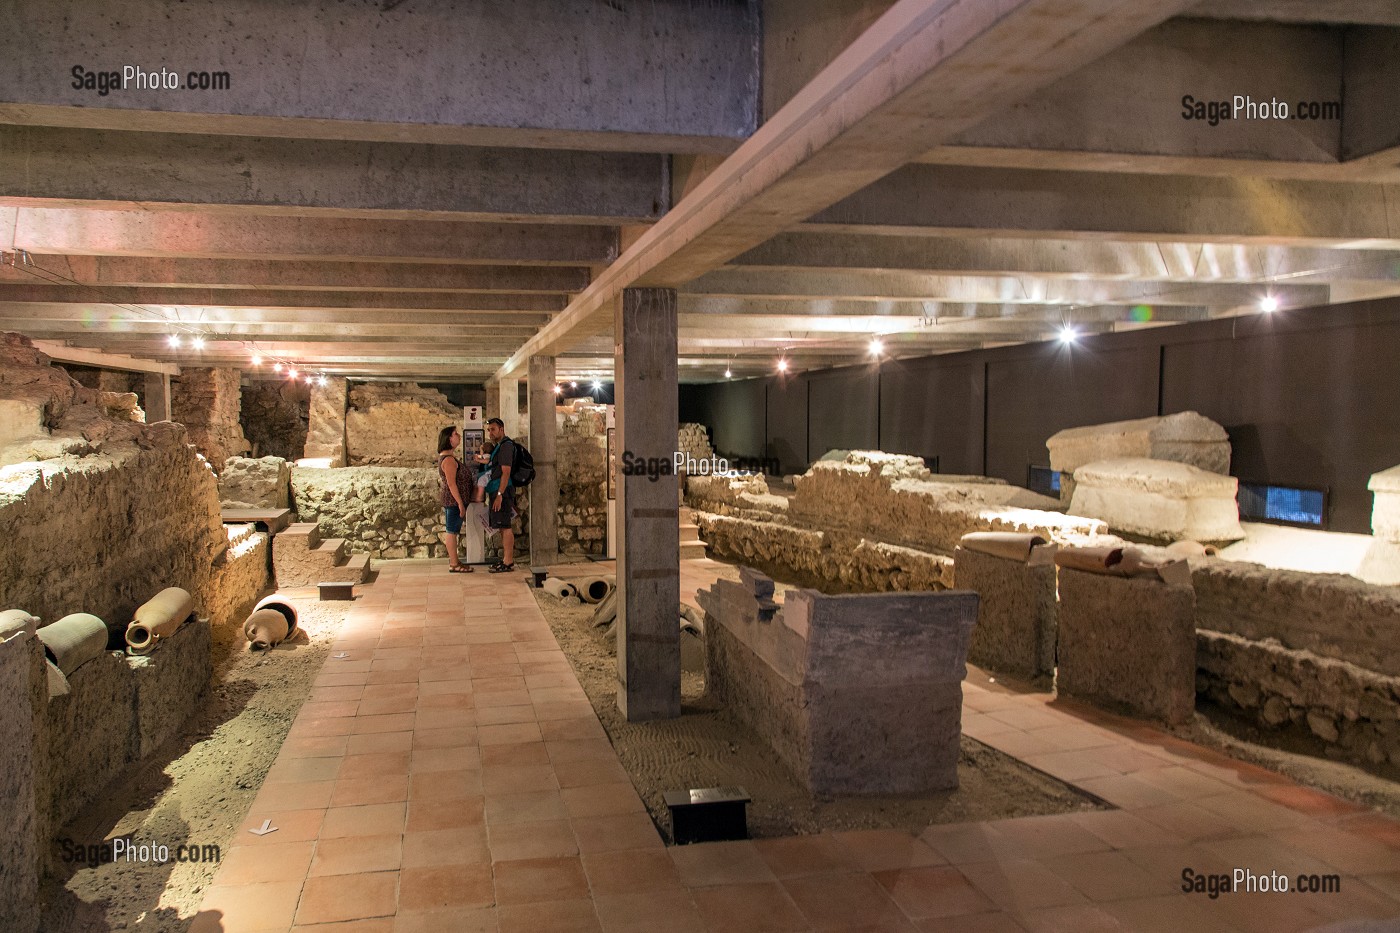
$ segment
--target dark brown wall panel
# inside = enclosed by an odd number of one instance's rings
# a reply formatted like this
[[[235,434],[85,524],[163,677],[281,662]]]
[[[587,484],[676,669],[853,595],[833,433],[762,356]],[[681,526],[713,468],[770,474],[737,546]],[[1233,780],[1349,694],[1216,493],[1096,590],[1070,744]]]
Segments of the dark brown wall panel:
[[[888,452],[938,458],[940,473],[979,474],[983,472],[984,363],[980,355],[956,354],[915,360],[895,361],[883,364],[880,400],[880,433],[882,449]]]
[[[767,381],[767,447],[764,456],[778,459],[782,473],[803,472],[808,464],[808,391],[806,378],[802,376],[775,377]]]
[[[878,372],[872,365],[815,373],[809,376],[808,450],[811,458],[816,460],[832,449],[875,449],[881,444],[878,438]]]

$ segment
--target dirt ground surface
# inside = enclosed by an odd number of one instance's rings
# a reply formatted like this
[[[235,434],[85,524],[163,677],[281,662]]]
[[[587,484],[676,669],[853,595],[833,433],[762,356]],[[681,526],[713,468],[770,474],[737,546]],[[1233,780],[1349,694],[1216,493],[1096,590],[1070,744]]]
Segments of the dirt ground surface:
[[[591,623],[595,607],[534,590],[535,598],[576,672],[633,783],[663,835],[669,839],[670,819],[662,798],[664,791],[698,787],[742,785],[753,799],[747,811],[750,834],[757,839],[849,829],[900,828],[918,832],[934,823],[987,820],[1099,808],[1095,800],[978,742],[963,736],[959,765],[959,790],[922,795],[815,799],[764,742],[730,712],[704,695],[703,674],[693,645],[683,649],[682,717],[667,722],[627,723],[616,707],[616,664],[613,644]]]
[[[95,933],[108,930],[185,931],[219,865],[212,850],[207,861],[162,863],[119,860],[95,864],[64,861],[64,839],[76,846],[95,846],[118,837],[130,837],[134,844],[165,845],[173,857],[179,844],[213,847],[226,851],[234,831],[242,821],[312,685],[345,616],[347,603],[320,603],[311,590],[305,598],[292,598],[299,614],[299,636],[269,652],[250,653],[240,631],[224,629],[214,631],[214,674],[209,692],[180,735],[120,783],[113,786],[58,833],[53,852],[55,877],[44,887],[44,930],[48,933]]]

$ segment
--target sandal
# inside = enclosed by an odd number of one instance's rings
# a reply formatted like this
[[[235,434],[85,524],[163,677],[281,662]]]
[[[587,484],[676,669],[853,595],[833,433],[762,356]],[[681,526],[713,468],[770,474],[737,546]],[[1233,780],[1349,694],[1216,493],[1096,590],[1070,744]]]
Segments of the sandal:
[[[449,572],[456,574],[473,572],[473,568],[471,566],[464,564],[459,564],[455,566],[450,566]]]
[[[500,563],[491,567],[489,571],[491,573],[504,573],[511,572],[515,569],[513,563]]]

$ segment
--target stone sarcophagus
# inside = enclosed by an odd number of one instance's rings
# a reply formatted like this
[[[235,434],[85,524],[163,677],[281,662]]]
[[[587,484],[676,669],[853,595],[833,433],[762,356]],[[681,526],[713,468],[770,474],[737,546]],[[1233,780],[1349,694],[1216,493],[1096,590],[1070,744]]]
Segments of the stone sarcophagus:
[[[768,743],[816,795],[916,793],[957,787],[962,691],[969,636],[977,619],[978,595],[966,592],[843,595],[830,596],[806,589],[788,591],[781,606],[773,600],[773,581],[744,567],[740,582],[721,580],[699,596],[706,613],[707,685]]]

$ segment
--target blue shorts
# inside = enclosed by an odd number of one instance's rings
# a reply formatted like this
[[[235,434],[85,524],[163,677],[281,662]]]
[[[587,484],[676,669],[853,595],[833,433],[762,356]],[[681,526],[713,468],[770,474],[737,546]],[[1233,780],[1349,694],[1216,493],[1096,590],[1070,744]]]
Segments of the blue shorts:
[[[454,535],[458,534],[461,530],[463,523],[463,515],[456,504],[444,507],[446,529],[446,533]]]

